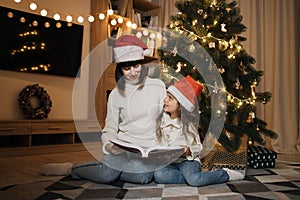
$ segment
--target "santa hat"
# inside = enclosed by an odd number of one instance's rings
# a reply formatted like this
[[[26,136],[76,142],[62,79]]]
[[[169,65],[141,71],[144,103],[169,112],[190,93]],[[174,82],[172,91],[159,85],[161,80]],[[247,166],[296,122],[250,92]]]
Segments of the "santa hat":
[[[145,56],[149,56],[151,52],[148,48],[147,45],[138,38],[136,36],[128,35],[122,35],[116,40],[114,49],[115,61],[117,63],[133,61],[140,60],[148,60],[146,61],[154,60]]]
[[[199,96],[203,89],[203,86],[197,82],[190,76],[189,75],[184,78],[170,86],[167,91],[171,93],[178,101],[187,111],[192,112],[195,107],[196,100],[198,96]]]

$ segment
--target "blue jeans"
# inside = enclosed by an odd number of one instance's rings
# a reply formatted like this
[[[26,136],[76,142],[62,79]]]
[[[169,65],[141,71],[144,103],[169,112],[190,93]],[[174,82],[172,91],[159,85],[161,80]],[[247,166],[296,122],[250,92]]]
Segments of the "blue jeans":
[[[127,182],[142,184],[146,184],[152,181],[153,177],[153,172],[155,167],[148,159],[139,158],[135,156],[131,153],[124,153],[117,155],[111,155],[113,154],[104,155],[103,159],[99,162],[91,162],[80,164],[73,164],[71,175],[72,173],[73,178],[82,179],[86,179],[94,182],[101,183],[111,183],[119,180]]]
[[[229,177],[226,171],[221,169],[219,170],[206,172],[202,172],[200,163],[197,161],[190,161],[186,160],[179,163],[173,163],[163,168],[159,169],[154,172],[154,178],[155,182],[165,184],[177,184],[186,183],[191,186],[195,186],[195,187],[208,185],[213,184],[223,183],[228,181]]]

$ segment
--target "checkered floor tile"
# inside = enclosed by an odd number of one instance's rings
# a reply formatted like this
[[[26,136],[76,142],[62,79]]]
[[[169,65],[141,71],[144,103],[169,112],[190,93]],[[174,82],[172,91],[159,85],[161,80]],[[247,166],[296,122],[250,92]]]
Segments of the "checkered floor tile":
[[[99,184],[84,180],[74,180],[70,177],[64,177],[57,181],[50,180],[40,181],[24,184],[8,186],[0,189],[0,199],[26,199],[47,200],[58,199],[56,200],[69,199],[88,200],[97,199],[102,200],[118,199],[137,200],[141,199],[146,200],[205,200],[219,200],[228,199],[232,200],[249,199],[300,199],[300,163],[276,163],[276,167],[267,169],[254,169],[248,168],[246,172],[246,176],[244,180],[225,183],[201,187],[191,187],[185,184],[168,185],[152,183],[145,185],[141,185],[119,182],[110,185],[104,184]]]

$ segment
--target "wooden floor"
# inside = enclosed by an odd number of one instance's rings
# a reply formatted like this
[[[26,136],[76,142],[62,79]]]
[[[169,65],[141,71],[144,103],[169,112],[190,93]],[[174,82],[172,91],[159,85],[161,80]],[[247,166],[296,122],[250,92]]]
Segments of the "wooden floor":
[[[92,161],[97,160],[80,144],[74,144],[76,145],[58,146],[46,148],[38,148],[34,149],[29,152],[25,152],[26,156],[22,155],[26,149],[19,149],[18,151],[8,150],[4,151],[0,151],[0,188],[10,185],[30,182],[36,180],[50,179],[46,177],[39,175],[38,171],[43,164],[50,163],[55,163],[70,162],[74,163]],[[300,155],[278,155],[278,160],[284,161],[295,162],[300,160]]]
[[[38,171],[43,164],[50,163],[56,163],[69,162],[73,163],[82,162],[92,161],[97,160],[80,144],[75,144],[73,145],[60,145],[49,147],[41,147],[28,150],[25,148],[13,149],[10,151],[6,149],[5,151],[0,151],[0,188],[5,186],[10,185],[29,182],[36,180],[50,179],[46,177],[39,175]]]

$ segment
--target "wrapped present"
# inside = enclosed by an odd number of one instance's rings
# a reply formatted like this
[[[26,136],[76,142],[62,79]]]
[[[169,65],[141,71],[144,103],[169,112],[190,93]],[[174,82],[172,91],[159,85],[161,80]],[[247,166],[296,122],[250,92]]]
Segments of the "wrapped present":
[[[264,147],[258,146],[249,146],[247,150],[247,166],[257,169],[260,168],[274,168],[275,166],[275,161],[277,158],[277,154],[275,151],[268,149]]]
[[[227,168],[237,170],[246,170],[247,162],[247,145],[248,137],[245,135],[241,137],[241,144],[238,150],[234,152],[231,152],[227,151],[225,147],[220,144],[216,143],[218,144],[215,147],[216,151],[217,151],[215,156],[213,168]]]
[[[247,152],[245,151],[234,153],[223,151],[218,151],[216,154],[214,162],[214,167],[217,168],[226,168],[238,170],[244,170],[246,169],[247,159]]]
[[[215,156],[217,152],[218,151],[212,150],[203,158],[201,158],[201,165],[202,171],[210,171],[212,168],[214,164],[215,158]]]

